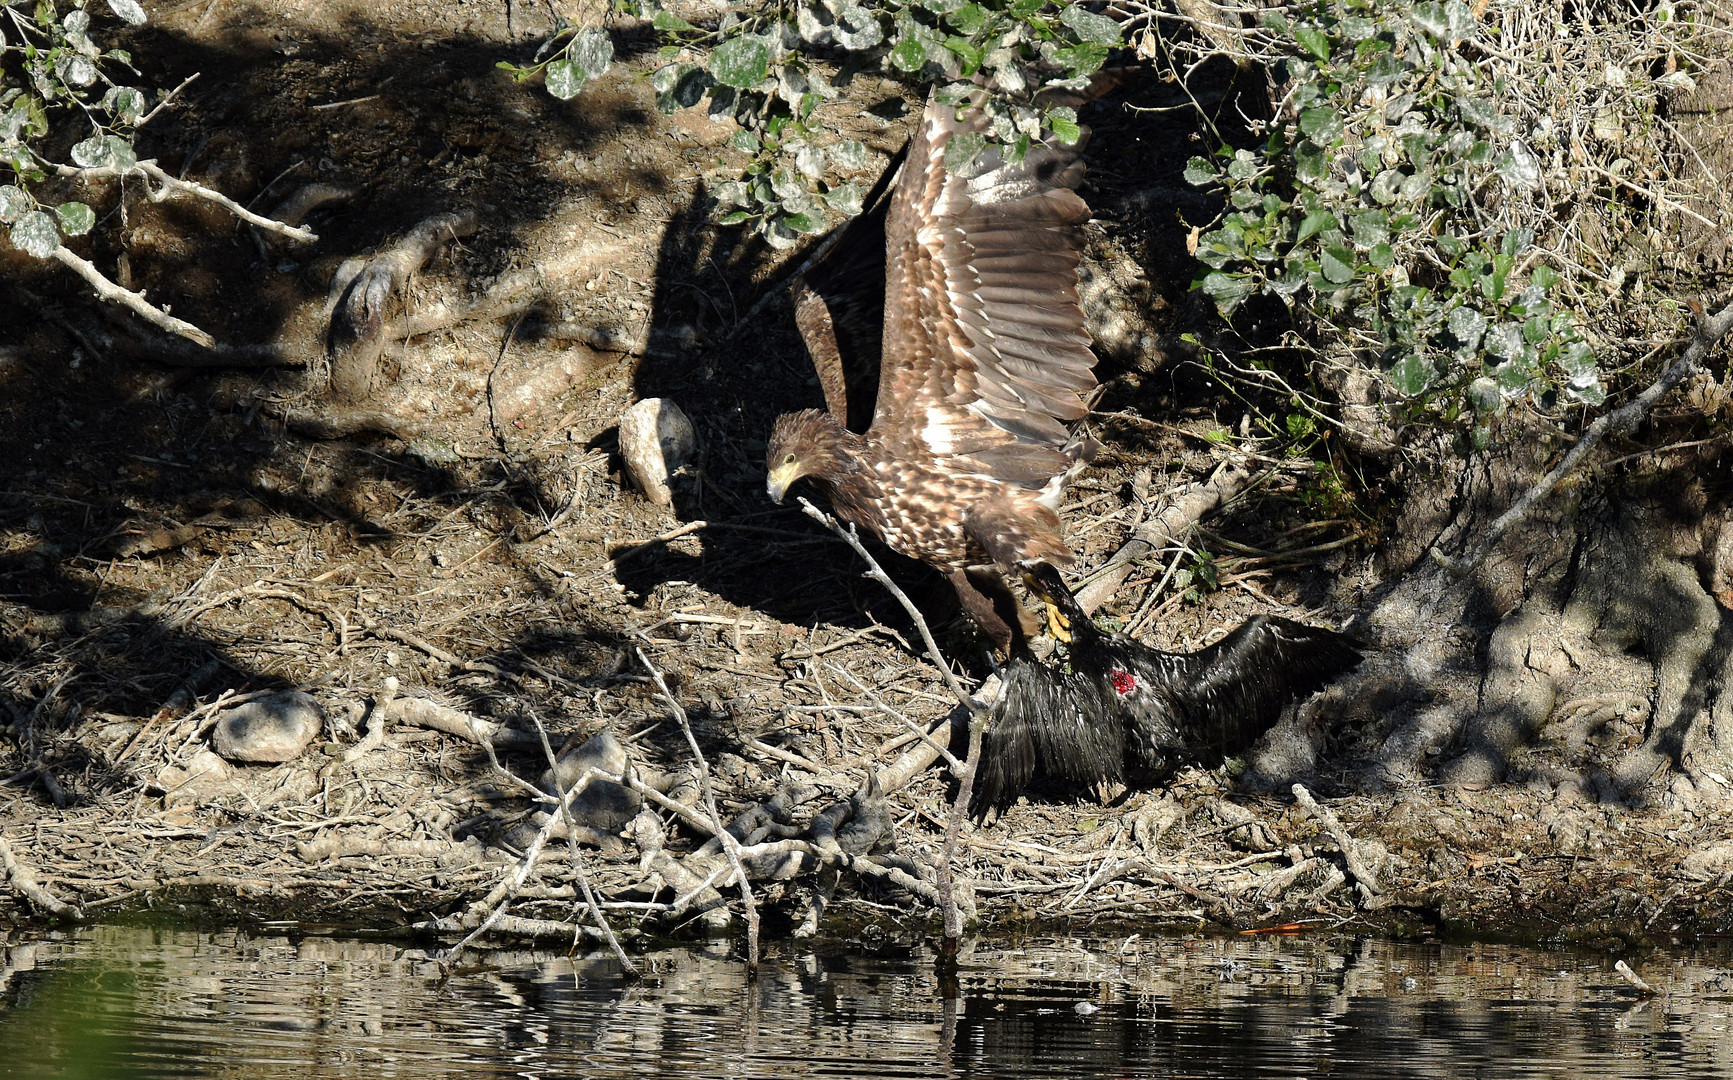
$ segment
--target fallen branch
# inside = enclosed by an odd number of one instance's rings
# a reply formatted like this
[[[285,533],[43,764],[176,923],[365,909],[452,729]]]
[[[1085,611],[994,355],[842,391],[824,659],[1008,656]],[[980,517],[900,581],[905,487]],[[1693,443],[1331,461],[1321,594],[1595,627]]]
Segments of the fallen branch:
[[[850,546],[868,565],[868,577],[880,584],[896,598],[913,620],[931,660],[943,674],[947,686],[960,704],[974,712],[982,710],[984,706],[965,691],[941,653],[922,613],[879,565],[861,541],[856,530],[852,525],[846,530],[831,516],[818,509],[804,497],[799,502],[805,514],[824,525]]]
[[[91,263],[61,245],[54,250],[52,257],[83,277],[101,299],[122,305],[153,325],[194,342],[206,348],[215,348],[217,343],[214,337],[197,326],[172,316],[146,301],[141,294],[123,288],[109,279]]]
[[[571,816],[570,801],[565,791],[559,790],[559,761],[550,743],[546,731],[539,718],[534,718],[538,737],[552,773],[555,794],[559,796],[558,817],[565,821],[571,862],[582,889],[583,895],[599,930],[626,972],[633,977],[639,974],[637,967],[626,954],[597,901],[577,841],[579,827]]]
[[[1618,409],[1598,417],[1558,464],[1515,501],[1507,511],[1494,521],[1482,538],[1461,558],[1450,558],[1434,547],[1431,552],[1433,559],[1448,571],[1458,576],[1465,576],[1479,566],[1508,531],[1527,518],[1537,504],[1551,493],[1561,481],[1575,470],[1587,454],[1609,434],[1623,432],[1635,426],[1664,395],[1687,378],[1703,370],[1702,361],[1710,349],[1733,328],[1733,302],[1714,315],[1702,317],[1688,347],[1659,378],[1634,399]]]
[[[1093,611],[1119,590],[1138,562],[1164,550],[1179,540],[1202,518],[1235,498],[1252,482],[1253,474],[1241,464],[1228,463],[1206,480],[1162,494],[1160,507],[1135,529],[1131,538],[1107,561],[1094,579],[1078,591],[1078,600],[1086,610]]]
[[[653,665],[641,647],[635,649],[636,654],[669,707],[681,729],[697,764],[700,786],[707,809],[716,829],[715,836],[720,842],[734,868],[746,913],[748,934],[748,972],[753,975],[757,971],[759,956],[758,942],[759,916],[747,872],[742,864],[739,842],[721,821],[707,764],[695,737],[684,709],[668,688],[661,671]]]
[[[151,202],[159,203],[174,197],[193,197],[216,203],[249,224],[303,243],[317,242],[318,236],[310,230],[293,226],[252,212],[221,193],[197,183],[180,179],[162,170],[153,158],[139,161],[125,169],[109,166],[83,168],[63,165],[57,166],[58,175],[88,180],[118,178],[137,173],[157,182],[161,186],[154,191],[146,184],[146,193]]]
[[[1303,784],[1296,783],[1290,789],[1298,804],[1323,826],[1326,833],[1342,851],[1348,872],[1374,897],[1381,891],[1374,874],[1361,857],[1357,843],[1331,810],[1317,802]]]
[[[0,835],[0,870],[5,871],[5,877],[15,891],[40,909],[56,916],[81,921],[84,913],[78,906],[61,901],[37,883],[29,867],[13,855],[3,835]]]
[[[1629,983],[1643,994],[1650,997],[1657,996],[1657,991],[1631,969],[1625,960],[1621,959],[1615,963],[1614,970]]]

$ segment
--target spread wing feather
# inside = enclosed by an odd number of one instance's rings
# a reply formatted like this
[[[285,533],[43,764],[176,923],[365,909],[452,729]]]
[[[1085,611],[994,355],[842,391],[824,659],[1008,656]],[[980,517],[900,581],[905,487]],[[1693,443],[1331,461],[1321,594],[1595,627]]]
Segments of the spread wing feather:
[[[850,430],[863,434],[870,425],[876,404],[880,371],[886,259],[885,230],[892,182],[903,155],[899,154],[890,164],[865,200],[867,209],[842,227],[840,233],[824,245],[828,253],[805,271],[794,295],[796,322],[818,374],[828,412]]]
[[[959,109],[930,103],[914,136],[890,205],[880,392],[872,428],[883,444],[923,458],[952,458],[957,468],[1037,489],[1070,466],[1068,424],[1087,414],[1080,395],[1095,385],[1089,342],[1077,293],[1081,225],[1090,216],[1087,206],[1072,189],[1082,176],[1081,145],[1038,144],[1016,165],[989,148],[967,172],[950,173],[942,165],[946,145],[958,132],[984,130],[985,120],[976,108]]]

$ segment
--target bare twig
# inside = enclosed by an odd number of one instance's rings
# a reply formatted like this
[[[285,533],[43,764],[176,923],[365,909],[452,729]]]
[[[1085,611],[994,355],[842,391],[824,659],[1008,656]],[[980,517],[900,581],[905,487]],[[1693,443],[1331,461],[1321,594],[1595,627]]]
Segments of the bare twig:
[[[101,299],[120,304],[155,326],[209,348],[217,346],[214,337],[197,326],[172,316],[146,301],[141,294],[124,289],[106,277],[91,263],[75,254],[63,245],[53,251],[54,258],[83,277]]]
[[[1733,302],[1714,315],[1702,318],[1687,350],[1653,383],[1634,399],[1618,409],[1598,417],[1558,464],[1527,491],[1489,527],[1485,535],[1462,557],[1454,559],[1433,548],[1433,559],[1453,574],[1463,576],[1477,568],[1507,532],[1526,518],[1540,501],[1547,497],[1562,480],[1576,469],[1584,457],[1608,434],[1628,430],[1641,420],[1664,395],[1684,380],[1702,370],[1702,361],[1710,349],[1733,328]]]
[[[37,883],[31,869],[13,855],[3,835],[0,835],[0,871],[4,871],[5,878],[17,892],[38,908],[56,916],[77,920],[83,919],[83,913],[77,905],[67,903],[58,899]]]
[[[963,915],[957,903],[953,865],[972,799],[974,782],[980,758],[986,724],[986,710],[976,709],[971,712],[969,723],[970,747],[959,781],[959,790],[947,822],[946,833],[938,865],[938,888],[944,923],[942,956],[955,957],[963,928]]]
[[[532,716],[540,743],[549,765],[559,800],[557,816],[565,819],[571,861],[581,887],[584,898],[601,933],[627,973],[632,976],[639,975],[638,969],[624,951],[596,899],[578,843],[578,828],[571,815],[570,802],[567,792],[559,789],[559,763],[550,743],[545,728],[538,717]],[[587,777],[582,781],[587,787]],[[571,788],[575,789],[580,785],[574,784]]]
[[[386,728],[399,687],[399,683],[395,676],[388,676],[383,683],[383,690],[375,700],[369,715],[366,735],[354,745],[343,751],[338,760],[345,764],[352,764],[383,744]]]
[[[125,170],[112,166],[83,168],[63,165],[56,167],[60,176],[91,180],[123,177],[135,173],[142,174],[162,186],[153,192],[146,184],[147,194],[153,203],[179,196],[200,198],[220,205],[239,218],[255,226],[304,243],[317,242],[318,236],[310,230],[288,225],[252,212],[221,193],[194,182],[179,179],[162,170],[153,159],[146,159]]]
[[[1370,868],[1366,866],[1360,855],[1357,843],[1331,810],[1317,802],[1304,785],[1296,783],[1290,789],[1299,805],[1324,827],[1326,832],[1342,851],[1348,871],[1370,893],[1376,896],[1380,891],[1377,880]]]
[[[1652,997],[1657,995],[1657,991],[1631,969],[1625,960],[1621,959],[1615,963],[1614,970],[1629,983],[1643,994]]]
[[[948,687],[960,704],[972,711],[981,711],[983,705],[965,691],[941,653],[926,621],[917,607],[884,571],[859,539],[857,532],[852,525],[845,530],[834,518],[818,509],[808,499],[800,498],[799,502],[805,514],[824,525],[847,543],[868,565],[868,576],[880,584],[896,598],[913,620],[931,660],[941,671]]]
[[[700,786],[707,809],[715,825],[716,835],[734,867],[747,917],[748,941],[748,972],[756,975],[759,956],[758,944],[759,916],[747,872],[742,864],[739,842],[723,823],[716,802],[708,767],[684,709],[669,689],[660,670],[651,663],[642,648],[636,648],[635,653],[678,722],[697,763]]]

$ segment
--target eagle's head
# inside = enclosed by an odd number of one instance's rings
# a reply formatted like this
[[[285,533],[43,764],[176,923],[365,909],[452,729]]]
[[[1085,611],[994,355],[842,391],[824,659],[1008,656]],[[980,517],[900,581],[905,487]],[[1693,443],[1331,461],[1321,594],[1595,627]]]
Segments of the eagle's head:
[[[767,490],[772,500],[780,504],[795,482],[805,477],[834,482],[854,462],[851,443],[859,439],[824,411],[809,409],[782,415],[777,419],[769,441],[767,457]]]

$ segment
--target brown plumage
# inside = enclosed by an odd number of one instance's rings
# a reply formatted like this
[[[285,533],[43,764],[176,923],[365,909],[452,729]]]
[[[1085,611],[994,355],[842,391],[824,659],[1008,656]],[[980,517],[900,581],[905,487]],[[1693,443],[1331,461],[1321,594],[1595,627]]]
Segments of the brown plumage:
[[[808,274],[796,298],[797,321],[818,369],[827,407],[780,416],[768,445],[769,492],[778,502],[801,477],[818,481],[839,517],[948,576],[968,610],[1002,648],[1030,624],[998,572],[1037,562],[1070,563],[1056,511],[1061,488],[1086,454],[1072,429],[1088,412],[1081,397],[1095,385],[1091,350],[1077,291],[1081,235],[1090,210],[1073,189],[1082,177],[1081,147],[1046,140],[1013,165],[991,148],[963,172],[946,170],[944,152],[956,134],[986,129],[978,98],[962,108],[928,104],[890,198],[859,219],[835,256]],[[882,262],[868,236],[881,219],[885,236]],[[878,341],[865,329],[882,319]],[[869,422],[862,398],[874,400]]]

